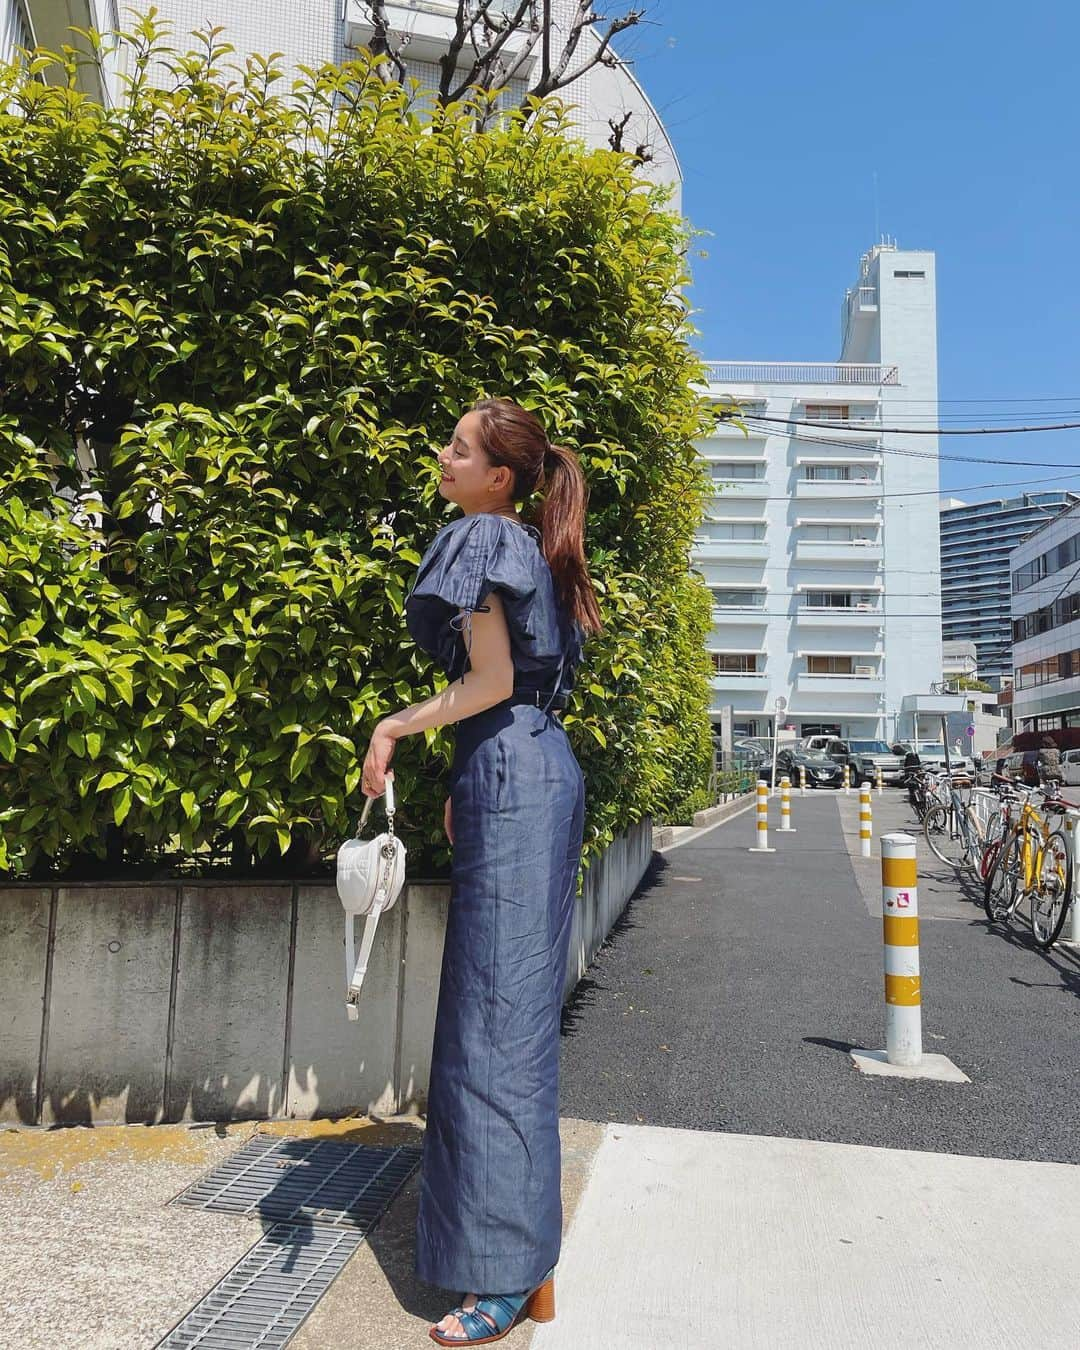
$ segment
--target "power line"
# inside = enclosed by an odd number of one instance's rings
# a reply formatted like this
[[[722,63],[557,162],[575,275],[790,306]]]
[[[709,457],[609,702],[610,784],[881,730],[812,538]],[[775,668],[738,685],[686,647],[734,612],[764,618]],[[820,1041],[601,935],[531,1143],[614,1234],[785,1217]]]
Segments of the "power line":
[[[1080,423],[1069,423],[1001,428],[903,428],[878,426],[875,422],[873,428],[876,433],[925,435],[976,435],[1015,434],[1040,431],[1080,429]],[[838,427],[836,422],[824,422],[802,419],[770,417],[762,414],[749,414],[755,420],[775,423],[809,427],[827,430],[861,430],[865,428],[853,426]],[[720,414],[718,421],[731,421],[735,414]]]
[[[942,462],[981,463],[1012,467],[1055,467],[1061,469],[1080,469],[1080,463],[1052,461],[944,454],[931,451],[922,451],[906,447],[881,446],[866,447],[869,453],[879,453]],[[859,448],[856,442],[809,436],[791,432],[786,438],[799,444],[819,445],[851,451]],[[771,435],[777,434],[767,427],[754,427],[753,423],[765,420],[755,415],[749,415],[746,420],[749,430]],[[874,427],[874,435],[880,429]]]
[[[1046,482],[1060,482],[1060,474],[1055,474],[1045,477],[1016,480],[1009,482],[997,482],[965,485],[963,489],[966,493],[1002,487],[1015,487]],[[874,493],[872,497],[846,499],[854,502],[862,500],[873,501],[884,499],[907,498],[925,495],[942,496],[942,489],[938,487],[932,489],[897,492],[888,492]],[[778,501],[791,502],[799,500],[795,494],[786,494],[781,496],[749,497],[743,499],[748,503],[763,501]],[[837,493],[837,500],[845,500],[844,493]],[[726,499],[733,501],[738,500],[738,493]],[[814,499],[806,497],[807,505],[811,504]],[[715,493],[719,497],[723,494]]]
[[[882,619],[905,618],[931,618],[940,620],[940,612],[899,612],[883,610],[879,611],[857,611],[862,615],[873,614]],[[745,612],[753,616],[764,617],[792,618],[797,616],[801,611],[797,609],[785,611],[768,611],[753,607],[747,607]],[[828,607],[811,611],[816,615],[826,615],[830,612]],[[730,607],[725,607],[722,612],[733,614],[743,612]],[[842,615],[848,611],[838,608],[834,612]]]

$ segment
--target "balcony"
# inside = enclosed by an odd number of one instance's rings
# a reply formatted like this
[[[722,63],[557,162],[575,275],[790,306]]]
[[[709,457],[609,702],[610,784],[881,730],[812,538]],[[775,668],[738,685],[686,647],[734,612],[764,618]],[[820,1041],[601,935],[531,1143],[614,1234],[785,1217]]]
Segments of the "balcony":
[[[745,605],[747,606],[713,606],[711,614],[713,626],[755,624],[767,625],[769,621],[769,616],[764,610],[764,606]]]
[[[458,5],[452,0],[390,0],[386,7],[389,24],[396,36],[408,36],[407,61],[437,62],[446,54],[454,31]],[[346,46],[366,47],[374,33],[369,5],[357,0],[346,0],[343,12]],[[524,25],[520,31],[508,33],[503,50],[509,58],[521,57],[530,36]],[[527,79],[540,53],[535,47],[517,76]],[[511,9],[508,3],[497,1],[491,8],[492,19],[500,18]]]
[[[801,424],[792,428],[803,439],[813,438],[826,439],[832,443],[859,445],[864,444],[876,444],[881,436],[880,421],[877,417],[860,417],[856,415],[842,420],[820,417],[811,417],[804,412],[796,412],[794,420]],[[778,425],[777,430],[783,430]]]
[[[714,496],[721,496],[727,500],[742,498],[751,499],[762,499],[770,496],[770,485],[764,477],[757,479],[735,479],[725,480],[714,476],[713,481]]]
[[[699,562],[731,559],[751,561],[765,561],[769,553],[769,545],[763,540],[741,540],[695,539],[692,552],[693,559]]]
[[[810,674],[804,672],[797,675],[799,692],[814,693],[864,694],[877,696],[884,691],[884,679],[878,675],[869,676]]]
[[[799,478],[796,483],[796,497],[804,499],[828,499],[851,500],[874,499],[882,496],[883,484],[877,480],[842,480],[820,481]]]
[[[816,562],[831,562],[835,561],[854,564],[879,564],[883,558],[883,548],[880,543],[868,540],[832,541],[798,541],[795,550],[796,561],[812,565]]]
[[[857,363],[777,363],[713,361],[704,363],[707,378],[711,384],[812,384],[844,386],[874,386],[899,384],[898,367],[894,365]]]
[[[743,692],[750,690],[769,690],[769,677],[764,671],[751,673],[719,672],[711,676],[710,685],[713,690],[731,689],[736,697]]]
[[[795,613],[796,622],[802,627],[828,627],[846,629],[853,627],[871,628],[882,627],[884,620],[884,611],[876,606],[811,606],[803,605],[798,607]]]

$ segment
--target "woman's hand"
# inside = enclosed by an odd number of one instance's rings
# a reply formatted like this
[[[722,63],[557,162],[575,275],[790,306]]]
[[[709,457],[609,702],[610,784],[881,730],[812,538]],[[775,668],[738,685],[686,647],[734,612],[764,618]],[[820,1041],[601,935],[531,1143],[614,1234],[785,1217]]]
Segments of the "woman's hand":
[[[449,843],[453,846],[452,807],[452,800],[450,796],[446,800],[444,808],[444,826]]]
[[[361,786],[365,795],[371,797],[381,795],[385,790],[385,781],[387,776],[393,778],[393,773],[388,773],[388,768],[396,747],[396,739],[381,721],[376,727],[369,745],[363,766]]]

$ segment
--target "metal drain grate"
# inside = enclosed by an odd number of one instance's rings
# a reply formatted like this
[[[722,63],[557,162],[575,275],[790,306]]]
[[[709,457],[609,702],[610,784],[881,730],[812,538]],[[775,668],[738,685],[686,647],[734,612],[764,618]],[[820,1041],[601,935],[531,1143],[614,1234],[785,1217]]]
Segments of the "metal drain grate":
[[[242,1148],[180,1194],[170,1203],[282,1222],[300,1221],[366,1232],[379,1217],[419,1163],[421,1150],[416,1145],[385,1148],[314,1139],[279,1138],[257,1134]]]
[[[355,1229],[345,1229],[324,1225],[277,1225],[273,1226],[233,1268],[158,1345],[157,1350],[241,1350],[246,1347],[274,1350],[284,1347],[365,1237]]]

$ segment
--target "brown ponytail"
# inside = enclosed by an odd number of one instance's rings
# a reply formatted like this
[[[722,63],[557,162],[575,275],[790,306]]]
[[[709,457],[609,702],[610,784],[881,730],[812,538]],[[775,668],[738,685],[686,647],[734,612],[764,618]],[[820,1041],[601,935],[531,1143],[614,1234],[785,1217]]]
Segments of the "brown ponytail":
[[[535,521],[542,534],[544,556],[549,565],[558,596],[568,616],[588,634],[602,632],[602,622],[593,586],[588,574],[584,548],[584,528],[588,489],[578,457],[572,449],[550,443],[537,416],[508,399],[483,399],[471,408],[480,418],[483,450],[492,464],[509,466],[513,474],[513,500],[521,501],[537,490],[544,494]]]

